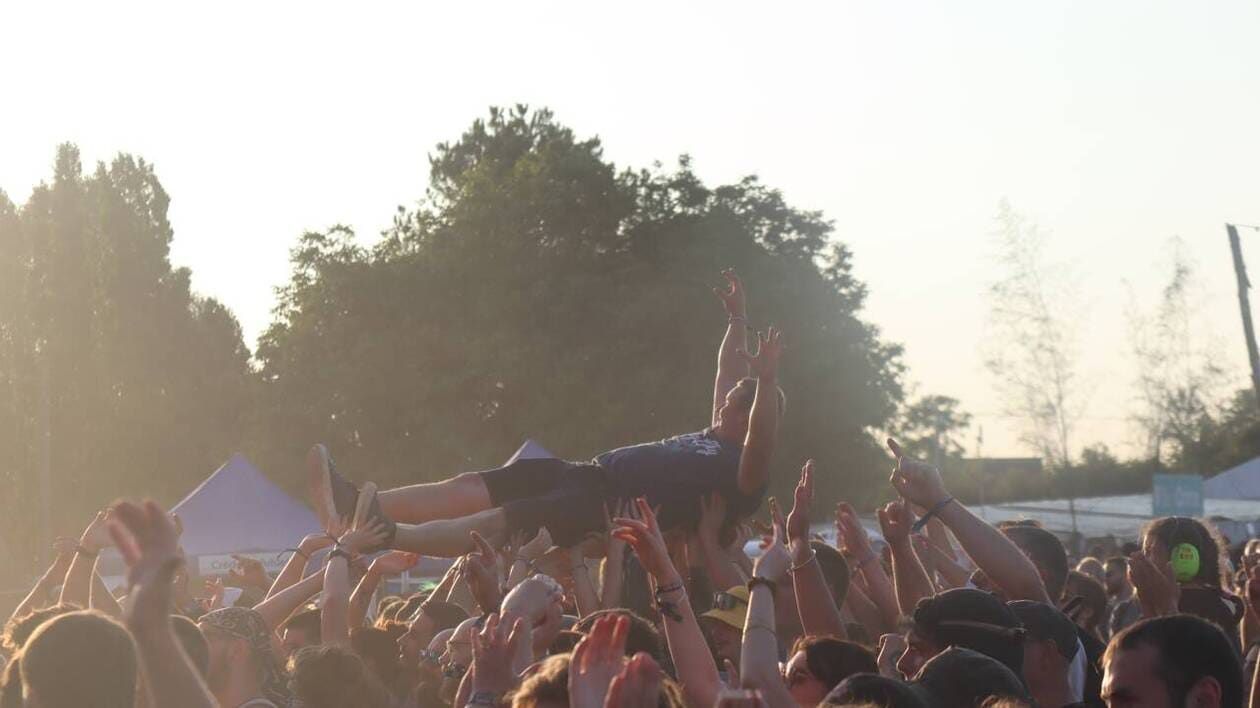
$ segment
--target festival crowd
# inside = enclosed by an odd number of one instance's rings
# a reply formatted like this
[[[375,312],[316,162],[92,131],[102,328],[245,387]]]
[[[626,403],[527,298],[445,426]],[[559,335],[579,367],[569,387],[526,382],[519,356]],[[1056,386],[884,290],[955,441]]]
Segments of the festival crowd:
[[[782,337],[772,328],[749,339],[742,283],[729,271],[717,293],[727,312],[709,428],[664,440],[609,451],[590,461],[519,460],[500,468],[387,491],[342,477],[324,446],[316,444],[307,458],[311,500],[325,530],[302,539],[274,579],[258,562],[241,556],[236,569],[193,593],[180,546],[180,520],[153,502],[118,501],[92,519],[79,538],[57,541],[56,559],[13,613],[3,634],[0,708],[290,708],[455,708],[508,705],[520,708],[814,707],[1218,707],[1260,706],[1255,667],[1260,635],[1260,548],[1255,540],[1231,547],[1208,522],[1178,516],[1153,520],[1124,548],[1072,562],[1062,541],[1033,520],[991,525],[949,494],[938,469],[904,455],[892,439],[894,501],[875,510],[882,538],[873,538],[847,502],[835,506],[836,544],[817,537],[813,461],[805,461],[787,514],[770,498],[768,521],[756,518],[768,486],[770,462],[787,402],[777,383]],[[423,556],[455,559],[435,588],[403,597],[382,594],[383,582],[413,568]],[[126,594],[115,598],[97,572],[98,553],[115,547],[128,568]]]

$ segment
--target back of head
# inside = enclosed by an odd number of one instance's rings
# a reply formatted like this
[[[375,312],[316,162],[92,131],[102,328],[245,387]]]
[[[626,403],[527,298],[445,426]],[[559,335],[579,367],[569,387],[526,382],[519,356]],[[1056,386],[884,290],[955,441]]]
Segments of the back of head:
[[[469,617],[468,612],[461,607],[450,602],[433,600],[424,602],[424,613],[434,621],[434,632],[456,627]]]
[[[878,668],[875,655],[868,649],[856,643],[835,637],[825,636],[810,636],[797,639],[788,656],[804,651],[806,664],[811,674],[830,690],[852,675],[864,673],[878,673]]]
[[[1025,553],[1038,568],[1046,585],[1047,592],[1053,601],[1057,602],[1061,597],[1069,570],[1066,550],[1061,541],[1052,533],[1038,526],[1024,525],[1010,525],[1002,529],[1003,533]]]
[[[416,593],[407,598],[399,607],[396,612],[395,617],[398,621],[407,622],[411,620],[428,597],[427,593]]]
[[[1070,571],[1065,587],[1064,600],[1079,596],[1083,608],[1089,611],[1088,618],[1084,623],[1087,630],[1094,631],[1107,617],[1107,606],[1108,600],[1106,590],[1102,582],[1089,575],[1076,571]]]
[[[912,683],[913,687],[921,691],[934,702],[944,706],[975,706],[993,697],[1029,698],[1020,675],[1003,664],[977,652],[955,647],[947,650],[928,661]]]
[[[1215,526],[1187,517],[1163,517],[1150,522],[1143,531],[1144,544],[1152,540],[1156,541],[1170,552],[1182,543],[1193,546],[1198,556],[1198,571],[1193,577],[1183,582],[1195,582],[1218,588],[1227,582],[1225,565],[1221,560],[1226,557],[1224,542]]]
[[[835,548],[820,540],[812,540],[810,544],[828,586],[831,591],[837,607],[842,606],[846,598],[850,581],[850,569],[842,554]]]
[[[832,690],[819,706],[877,706],[881,708],[928,708],[929,704],[906,683],[872,673],[864,673],[848,677]]]
[[[171,620],[173,630],[180,644],[198,672],[203,678],[207,676],[209,667],[209,644],[195,622],[182,615],[172,615]]]
[[[533,673],[526,678],[512,695],[512,708],[535,708],[539,706],[569,705],[568,678],[571,654],[553,655],[543,661]],[[663,677],[661,681],[661,691],[657,708],[684,708],[685,704],[678,684],[668,677]]]
[[[391,701],[389,694],[371,673],[365,663],[350,650],[338,646],[323,645],[303,648],[296,653],[292,660],[292,684],[295,695],[306,708],[340,708],[351,705],[366,708],[388,708]]]
[[[1243,673],[1239,659],[1230,642],[1219,627],[1202,619],[1189,615],[1174,615],[1143,620],[1127,628],[1113,638],[1104,655],[1103,664],[1108,667],[1117,653],[1149,646],[1156,650],[1158,657],[1154,673],[1164,679],[1172,705],[1181,705],[1192,688],[1202,679],[1208,677],[1215,679],[1221,687],[1221,706],[1242,706],[1244,699]]]
[[[398,679],[401,668],[396,637],[385,629],[373,627],[355,627],[350,634],[351,649],[364,661],[375,677],[387,687],[393,687]]]
[[[583,634],[589,634],[598,618],[608,615],[629,617],[630,622],[625,649],[625,653],[628,658],[640,652],[648,653],[660,665],[664,666],[668,660],[663,640],[655,625],[644,618],[628,610],[622,609],[611,609],[598,611],[584,617],[573,628]]]
[[[101,613],[90,611],[78,611],[55,617],[36,630],[26,643],[20,658],[20,672],[24,690],[36,698],[41,708],[78,708],[85,706],[104,708],[132,708],[136,699],[137,663],[132,639],[123,626]]]
[[[52,606],[35,610],[20,617],[11,618],[5,625],[3,636],[0,640],[0,647],[12,654],[17,654],[36,629],[55,617],[80,610],[78,606],[71,604],[59,604]]]
[[[1024,632],[1016,615],[995,595],[977,589],[961,588],[951,590],[920,601],[913,615],[913,628],[916,633],[942,647],[960,647],[973,650],[998,661],[1017,674],[1022,671]]]

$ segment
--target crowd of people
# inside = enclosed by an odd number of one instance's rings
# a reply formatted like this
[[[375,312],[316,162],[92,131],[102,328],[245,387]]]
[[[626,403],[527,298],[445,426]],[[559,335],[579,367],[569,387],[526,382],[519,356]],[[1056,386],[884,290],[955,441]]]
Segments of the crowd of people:
[[[607,452],[590,461],[520,460],[501,468],[388,491],[346,479],[320,444],[307,456],[313,502],[325,531],[302,539],[275,578],[246,557],[227,578],[212,578],[194,592],[179,544],[180,521],[151,501],[115,503],[92,519],[78,539],[58,541],[56,559],[13,613],[4,631],[0,707],[436,708],[507,705],[524,708],[579,708],[860,706],[871,707],[1260,706],[1255,666],[1260,637],[1260,543],[1230,547],[1208,522],[1183,517],[1158,518],[1141,529],[1137,543],[1073,562],[1062,540],[1033,521],[990,525],[951,495],[936,468],[909,457],[890,439],[892,501],[874,511],[881,534],[873,536],[847,502],[835,506],[836,543],[818,537],[813,462],[804,462],[787,515],[772,497],[760,520],[778,428],[788,403],[776,382],[782,339],[770,328],[750,351],[742,283],[730,271],[718,293],[727,311],[727,330],[720,349],[710,425],[701,431]],[[415,567],[422,555],[454,560],[433,588],[404,596],[383,594],[384,582]],[[115,598],[97,571],[98,553],[114,546],[128,567],[126,593]]]

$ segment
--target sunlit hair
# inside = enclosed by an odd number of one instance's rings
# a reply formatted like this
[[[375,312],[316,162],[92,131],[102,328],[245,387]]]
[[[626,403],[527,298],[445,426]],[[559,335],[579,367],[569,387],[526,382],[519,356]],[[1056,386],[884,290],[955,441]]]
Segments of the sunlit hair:
[[[305,708],[341,708],[345,706],[355,706],[361,708],[390,708],[391,697],[361,658],[349,650],[339,646],[323,645],[302,648],[290,660],[291,678],[290,684],[294,694]]]
[[[541,705],[569,704],[568,682],[568,672],[571,654],[563,654],[548,658],[526,679],[512,695],[512,708],[536,708]],[[679,685],[667,677],[662,677],[660,698],[657,708],[686,708]]]
[[[97,708],[133,708],[136,697],[137,675],[137,660],[131,636],[121,624],[97,611],[78,611],[55,617],[35,631],[25,645],[20,658],[20,671],[24,692],[35,697],[40,708],[81,708],[88,705]]]
[[[12,618],[6,623],[3,634],[0,638],[0,647],[11,654],[16,654],[36,630],[45,623],[58,616],[80,610],[77,605],[66,603],[35,610],[21,616]]]
[[[875,655],[868,649],[850,641],[830,636],[808,636],[797,639],[788,655],[789,658],[800,652],[804,652],[806,665],[813,676],[829,691],[849,676],[861,673],[877,673],[878,669]]]

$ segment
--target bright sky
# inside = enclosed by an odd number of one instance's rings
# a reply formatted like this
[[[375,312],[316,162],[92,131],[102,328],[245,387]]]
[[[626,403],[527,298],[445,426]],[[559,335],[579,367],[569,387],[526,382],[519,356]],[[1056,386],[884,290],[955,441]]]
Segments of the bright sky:
[[[195,288],[227,303],[239,316],[251,344],[269,321],[274,287],[287,280],[287,251],[301,232],[346,222],[368,239],[388,225],[395,208],[422,196],[431,146],[455,137],[491,104],[547,106],[581,135],[598,135],[618,166],[642,166],[687,152],[710,184],[756,172],[798,206],[824,210],[855,253],[857,274],[871,287],[867,317],[906,347],[911,379],[921,390],[957,396],[984,427],[984,455],[1024,454],[980,361],[988,285],[997,275],[991,225],[1002,197],[1051,233],[1050,255],[1078,272],[1082,378],[1092,395],[1076,440],[1130,452],[1133,365],[1124,314],[1130,299],[1152,304],[1167,275],[1167,240],[1183,237],[1204,279],[1200,325],[1242,385],[1245,361],[1224,222],[1260,224],[1260,4],[1250,0],[1191,3],[1148,0],[989,2],[696,3],[484,2],[474,3],[217,3],[192,7],[181,3],[9,2],[0,29],[0,64],[7,70],[0,119],[0,186],[19,202],[50,172],[56,143],[74,140],[89,163],[126,150],[153,161],[172,199],[173,261],[193,268]],[[1260,233],[1244,232],[1253,270],[1260,274]]]

